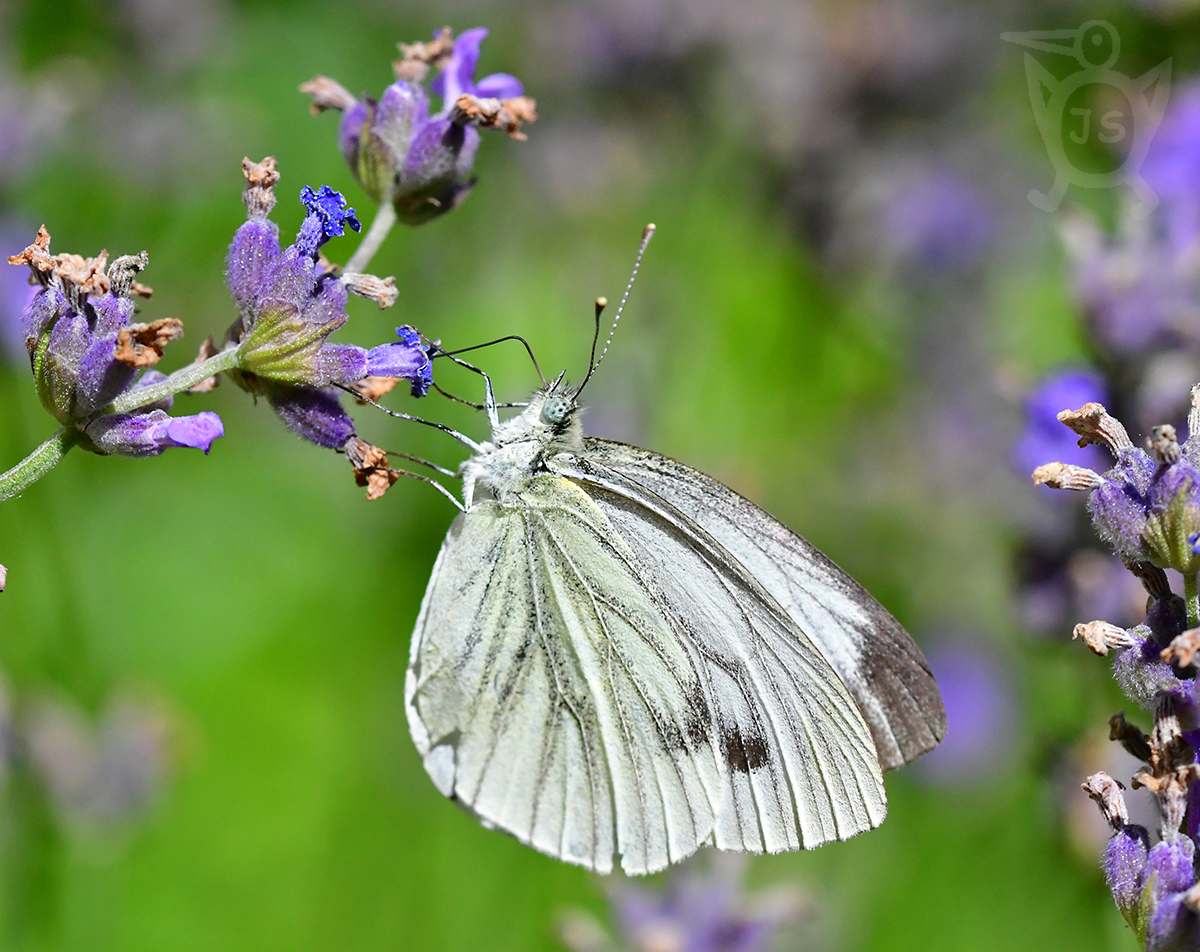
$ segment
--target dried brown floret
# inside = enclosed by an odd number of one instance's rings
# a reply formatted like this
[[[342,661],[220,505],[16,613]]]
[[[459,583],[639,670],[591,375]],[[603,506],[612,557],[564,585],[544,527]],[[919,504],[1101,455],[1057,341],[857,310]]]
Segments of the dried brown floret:
[[[1194,664],[1197,653],[1200,653],[1200,628],[1192,628],[1175,637],[1167,648],[1162,650],[1161,655],[1163,661],[1169,663],[1176,664],[1180,667],[1186,667]]]
[[[41,224],[35,241],[21,252],[7,258],[9,265],[29,265],[36,275],[41,274],[48,274],[54,270],[57,264],[56,259],[49,254],[49,250],[51,237],[45,225]]]
[[[346,455],[354,470],[357,485],[367,487],[366,497],[370,502],[381,498],[391,486],[399,479],[401,474],[389,466],[387,452],[353,436],[346,444],[344,448]]]
[[[521,123],[531,123],[537,120],[536,103],[534,99],[524,96],[503,100],[491,98],[481,98],[467,93],[458,98],[451,117],[453,121],[471,123],[482,127],[503,129],[512,139],[523,140],[527,137],[520,131]]]
[[[1091,491],[1103,484],[1102,476],[1087,468],[1058,462],[1053,462],[1036,467],[1031,476],[1036,486],[1044,484],[1056,489],[1080,491]]]
[[[432,66],[443,68],[448,64],[454,49],[453,29],[446,25],[431,41],[408,44],[400,42],[396,45],[402,54],[402,59],[395,61],[393,67],[397,79],[409,82],[419,82],[424,79]]]
[[[116,360],[137,367],[147,367],[155,365],[162,358],[165,345],[183,336],[183,323],[179,320],[172,317],[153,321],[149,324],[141,323],[133,324],[121,329],[118,333],[115,355]]]
[[[1081,785],[1083,790],[1096,802],[1105,818],[1114,829],[1120,829],[1128,823],[1128,812],[1122,792],[1123,786],[1106,773],[1101,771],[1088,777],[1087,781]]]
[[[353,106],[356,101],[354,96],[337,81],[323,75],[318,75],[311,80],[300,85],[299,90],[312,98],[311,112],[315,116],[328,109],[343,111]]]
[[[276,169],[276,159],[272,156],[267,156],[260,162],[254,162],[247,157],[242,159],[242,169],[245,181],[243,196],[243,200],[250,214],[264,217],[270,213],[276,202],[273,189],[280,176]]]
[[[1119,711],[1109,719],[1110,731],[1109,739],[1120,742],[1123,748],[1137,759],[1147,762],[1151,759],[1151,751],[1148,736],[1139,728],[1125,719],[1124,711]]]
[[[1106,656],[1109,650],[1126,648],[1134,645],[1134,638],[1126,630],[1105,621],[1096,620],[1088,623],[1077,624],[1073,631],[1073,640],[1082,639],[1086,646],[1097,655]]]
[[[347,291],[358,296],[363,297],[376,302],[382,310],[394,305],[398,297],[398,292],[393,275],[382,279],[372,274],[347,272],[342,275],[343,283]]]
[[[1106,445],[1117,457],[1123,451],[1132,447],[1132,442],[1122,424],[1108,413],[1100,403],[1091,402],[1076,410],[1064,410],[1057,415],[1058,420],[1066,425],[1079,435],[1079,446],[1083,447],[1089,444]]]
[[[364,405],[369,402],[378,402],[380,398],[395,388],[402,378],[379,376],[368,376],[349,387],[356,394],[357,403]]]

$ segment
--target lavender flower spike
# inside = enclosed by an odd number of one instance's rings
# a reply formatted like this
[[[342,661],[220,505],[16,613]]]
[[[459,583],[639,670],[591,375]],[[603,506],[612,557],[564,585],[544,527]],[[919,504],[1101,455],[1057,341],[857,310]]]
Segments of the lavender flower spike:
[[[346,323],[347,293],[362,294],[386,307],[395,301],[394,280],[359,274],[342,275],[322,259],[317,250],[330,239],[360,226],[352,208],[346,208],[343,196],[328,187],[301,189],[300,200],[308,211],[293,245],[281,248],[274,225],[266,217],[274,203],[273,189],[279,178],[272,158],[259,163],[244,161],[248,217],[233,238],[228,257],[227,279],[240,315],[227,336],[238,345],[239,364],[233,378],[244,389],[265,397],[280,419],[300,437],[327,448],[342,449],[357,437],[353,421],[340,404],[338,388],[353,388],[369,376],[409,379],[415,396],[424,396],[432,383],[430,358],[415,329],[399,328],[400,342],[369,349],[352,344],[330,343],[328,336]]]
[[[513,138],[524,138],[520,125],[536,120],[536,103],[524,95],[520,81],[503,72],[475,81],[474,75],[486,29],[471,29],[455,40],[448,26],[426,43],[399,44],[404,58],[394,64],[396,80],[377,100],[366,95],[360,101],[335,81],[321,75],[299,88],[312,97],[314,112],[330,109],[342,112],[338,144],[355,178],[375,202],[392,202],[399,219],[409,225],[421,224],[448,211],[465,199],[473,184],[471,172],[479,141],[478,127],[503,129]],[[441,99],[441,110],[431,114],[428,92],[421,84],[432,68],[439,71],[428,89]]]
[[[1160,568],[1173,568],[1187,576],[1194,576],[1200,568],[1200,554],[1196,550],[1196,541],[1200,536],[1200,442],[1190,441],[1182,448],[1171,425],[1156,426],[1148,443],[1154,457],[1133,446],[1124,427],[1098,404],[1089,403],[1079,410],[1061,412],[1058,419],[1078,434],[1080,447],[1090,443],[1106,445],[1117,458],[1117,464],[1102,476],[1086,468],[1051,462],[1034,470],[1033,481],[1059,488],[1090,492],[1088,507],[1098,534],[1128,563],[1147,562]]]
[[[172,446],[200,447],[207,453],[212,441],[223,433],[220,419],[213,413],[177,418],[169,417],[164,406],[147,407],[130,414],[113,414],[107,410],[117,397],[152,381],[158,372],[147,370],[159,361],[167,344],[182,336],[182,322],[172,318],[139,324],[132,295],[149,296],[152,290],[138,283],[134,277],[148,266],[147,253],[120,257],[109,264],[106,251],[92,259],[70,254],[49,255],[50,235],[43,225],[34,243],[8,259],[10,264],[28,266],[40,288],[24,313],[25,342],[41,403],[63,426],[79,431],[78,444],[96,453],[141,457],[155,455]]]

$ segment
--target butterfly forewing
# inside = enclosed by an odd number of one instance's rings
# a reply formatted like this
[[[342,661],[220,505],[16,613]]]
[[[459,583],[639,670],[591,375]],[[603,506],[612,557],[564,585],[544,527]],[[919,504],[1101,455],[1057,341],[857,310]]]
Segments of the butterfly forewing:
[[[881,823],[885,815],[885,800],[873,743],[856,705],[824,657],[780,607],[718,543],[668,506],[653,508],[593,486],[589,495],[636,554],[641,574],[676,621],[681,639],[694,658],[710,713],[709,724],[728,781],[715,832],[715,844],[723,849],[771,852],[817,846],[834,839],[845,839]]]
[[[708,841],[729,849],[778,851],[846,837],[881,823],[886,806],[869,730],[835,672],[779,605],[713,539],[679,533],[654,512],[631,513],[631,502],[600,491],[593,496],[557,476],[538,476],[504,505],[490,500],[475,506],[453,526],[434,571],[416,628],[406,694],[413,736],[437,785],[483,818],[552,855],[605,872],[617,853],[626,873],[650,872],[683,858]]]
[[[893,769],[932,749],[946,733],[946,717],[937,685],[920,650],[896,620],[855,581],[818,550],[767,513],[712,478],[664,456],[619,443],[588,438],[583,454],[569,457],[583,486],[597,486],[649,507],[669,505],[716,540],[784,607],[800,629],[815,641],[849,689],[870,726],[882,769]]]

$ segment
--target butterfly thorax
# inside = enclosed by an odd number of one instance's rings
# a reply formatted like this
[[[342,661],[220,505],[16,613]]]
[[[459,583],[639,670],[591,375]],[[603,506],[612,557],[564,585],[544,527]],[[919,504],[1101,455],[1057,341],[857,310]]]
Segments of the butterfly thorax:
[[[582,428],[574,391],[559,378],[543,390],[536,391],[531,397],[529,405],[518,415],[494,427],[491,440],[481,444],[480,452],[465,461],[460,470],[463,479],[464,501],[469,508],[475,497],[477,488],[485,489],[501,503],[509,502],[513,495],[522,491],[533,477],[547,471],[547,461],[562,452],[581,452],[583,444]]]

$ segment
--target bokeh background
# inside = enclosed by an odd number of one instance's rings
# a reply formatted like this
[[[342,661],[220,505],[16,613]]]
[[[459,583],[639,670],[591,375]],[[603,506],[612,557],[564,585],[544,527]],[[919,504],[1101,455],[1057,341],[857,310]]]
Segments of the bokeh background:
[[[299,186],[330,184],[371,215],[335,146],[336,118],[311,116],[297,85],[320,72],[377,95],[390,80],[396,41],[424,39],[439,26],[490,28],[480,71],[518,74],[542,114],[525,143],[486,137],[469,201],[433,224],[393,232],[371,270],[395,276],[401,299],[389,313],[354,299],[346,339],[373,346],[404,321],[453,347],[520,332],[548,371],[584,375],[595,295],[619,298],[643,224],[659,227],[614,347],[588,392],[587,431],[652,447],[714,474],[806,535],[874,592],[923,644],[946,694],[950,732],[938,753],[887,778],[892,812],[882,828],[849,843],[717,869],[718,890],[732,905],[786,893],[755,949],[1133,949],[1134,943],[1104,887],[1098,862],[1105,832],[1078,783],[1101,766],[1126,781],[1133,769],[1109,749],[1105,720],[1123,704],[1102,663],[1069,639],[1075,620],[1137,621],[1139,591],[1088,535],[1079,502],[1031,486],[1028,471],[1070,452],[1052,412],[1104,398],[1139,440],[1154,422],[1180,422],[1199,369],[1200,9],[1182,0],[1124,4],[883,0],[602,0],[598,2],[298,3],[267,0],[62,0],[53,6],[10,2],[0,4],[0,251],[15,253],[47,222],[57,251],[151,253],[145,318],[182,317],[189,337],[161,365],[170,371],[236,316],[223,283],[224,250],[242,219],[240,158],[276,155],[282,175],[276,219],[287,236],[300,223]],[[0,605],[3,806],[0,810],[0,948],[22,950],[562,949],[651,942],[611,931],[610,902],[629,919],[630,893],[486,830],[436,794],[409,740],[402,703],[409,630],[452,507],[424,485],[404,482],[367,504],[342,458],[302,443],[229,384],[187,405],[220,412],[227,430],[208,458],[182,449],[146,462],[75,454],[20,498],[0,506],[0,559],[11,571]],[[1173,57],[1171,105],[1145,170],[1164,203],[1150,220],[1132,218],[1128,189],[1071,190],[1059,213],[1040,212],[1025,197],[1054,175],[1030,105],[1022,47],[1000,41],[1001,32],[1072,28],[1095,18],[1113,23],[1123,43],[1116,69],[1133,78]],[[12,465],[52,431],[10,332],[0,365],[0,465]],[[461,448],[442,435],[360,408],[360,433],[376,444],[456,464]],[[524,352],[510,343],[477,355],[509,400],[537,384]],[[393,404],[483,435],[483,420],[459,404],[392,394]],[[1128,143],[1103,144],[1093,131],[1070,157],[1093,171],[1120,168]],[[11,329],[27,290],[16,271],[0,275],[0,330]],[[1121,111],[1120,88],[1092,83],[1068,105]],[[477,395],[472,375],[439,365],[442,386]],[[1036,54],[1058,78],[1080,68],[1069,55]],[[344,262],[355,244],[346,238],[324,250]]]

